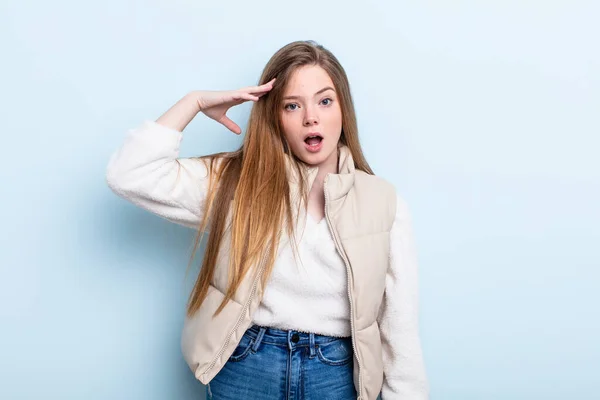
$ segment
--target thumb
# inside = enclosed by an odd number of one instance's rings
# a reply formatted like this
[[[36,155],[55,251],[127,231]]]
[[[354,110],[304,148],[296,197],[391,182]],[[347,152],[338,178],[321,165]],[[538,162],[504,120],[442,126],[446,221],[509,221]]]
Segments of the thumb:
[[[225,115],[223,115],[223,117],[218,121],[230,130],[238,135],[241,134],[241,129],[238,125]]]

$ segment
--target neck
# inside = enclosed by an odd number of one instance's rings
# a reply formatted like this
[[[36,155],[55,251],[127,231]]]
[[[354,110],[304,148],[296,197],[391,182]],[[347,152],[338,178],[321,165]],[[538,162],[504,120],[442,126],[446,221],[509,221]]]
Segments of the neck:
[[[327,174],[330,173],[337,174],[338,170],[339,156],[337,148],[331,156],[322,163],[318,165],[318,171],[316,179],[319,183],[322,183]]]

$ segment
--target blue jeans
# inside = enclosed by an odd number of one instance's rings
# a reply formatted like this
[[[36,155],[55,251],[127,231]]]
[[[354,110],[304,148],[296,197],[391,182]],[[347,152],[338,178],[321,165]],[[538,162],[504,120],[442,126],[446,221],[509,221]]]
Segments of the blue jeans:
[[[300,332],[292,330],[283,330],[261,327],[254,325],[246,331],[240,342],[229,359],[220,371],[207,385],[207,399],[222,400],[258,399],[263,400],[354,400],[358,397],[353,382],[353,351],[351,337],[340,338]]]

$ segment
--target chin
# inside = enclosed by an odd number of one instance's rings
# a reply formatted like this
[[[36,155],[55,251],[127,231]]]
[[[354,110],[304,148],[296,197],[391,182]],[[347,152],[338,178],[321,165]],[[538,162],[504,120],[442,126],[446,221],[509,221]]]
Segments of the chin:
[[[303,157],[302,160],[307,164],[311,166],[318,166],[323,163],[326,159],[327,158],[317,156],[313,156],[309,155],[310,156]]]
[[[322,164],[328,160],[336,149],[324,149],[316,153],[312,153],[304,149],[303,148],[301,154],[299,158],[307,164],[313,166],[317,166]]]

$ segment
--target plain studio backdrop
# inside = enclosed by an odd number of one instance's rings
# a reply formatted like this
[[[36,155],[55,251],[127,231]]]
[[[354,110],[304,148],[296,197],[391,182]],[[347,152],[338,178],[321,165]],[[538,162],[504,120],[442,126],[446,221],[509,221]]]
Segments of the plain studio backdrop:
[[[600,211],[599,115],[600,107],[599,4],[592,1],[405,1],[391,2],[306,1],[296,2],[171,0],[82,2],[74,1],[7,0],[0,5],[2,169],[0,280],[0,399],[125,399],[129,400],[204,399],[204,387],[193,378],[180,353],[179,340],[187,297],[199,264],[185,276],[193,232],[153,216],[118,198],[106,186],[104,173],[110,155],[122,142],[127,130],[159,115],[191,89],[232,89],[256,84],[264,64],[279,47],[298,39],[314,39],[335,52],[348,73],[357,110],[361,139],[368,159],[377,174],[393,182],[411,206],[419,255],[422,341],[433,400],[599,399]],[[201,114],[186,128],[181,155],[190,156],[235,149],[242,139]],[[230,117],[245,127],[251,104],[232,109]]]

